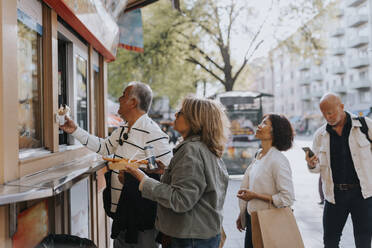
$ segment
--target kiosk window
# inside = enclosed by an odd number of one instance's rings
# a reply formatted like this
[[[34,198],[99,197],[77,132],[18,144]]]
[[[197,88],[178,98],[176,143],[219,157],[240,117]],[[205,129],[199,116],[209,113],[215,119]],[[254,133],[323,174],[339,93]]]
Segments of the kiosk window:
[[[18,17],[19,21],[17,26],[18,30],[17,46],[18,80],[18,118],[19,148],[22,149],[42,147],[43,144],[42,139],[42,88],[41,67],[42,63],[41,56],[41,26],[34,22],[21,11],[18,11]]]
[[[67,75],[67,51],[68,43],[60,39],[58,39],[58,107],[64,104],[70,105],[68,104],[68,100]],[[59,130],[59,143],[60,145],[65,144],[67,144],[67,134],[60,129]]]

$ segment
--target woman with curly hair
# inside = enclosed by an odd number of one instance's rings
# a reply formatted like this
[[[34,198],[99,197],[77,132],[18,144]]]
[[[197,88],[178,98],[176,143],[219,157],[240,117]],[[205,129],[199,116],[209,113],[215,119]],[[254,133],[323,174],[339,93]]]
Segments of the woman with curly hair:
[[[272,114],[265,115],[255,134],[257,138],[261,140],[262,149],[258,151],[252,164],[247,168],[239,191],[237,195],[239,199],[240,213],[236,222],[237,227],[239,231],[246,230],[245,241],[245,248],[253,248],[252,242],[251,221],[250,214],[255,211],[267,209],[271,206],[278,208],[292,206],[294,199],[294,192],[291,169],[288,159],[283,155],[281,151],[286,151],[292,147],[294,135],[293,129],[290,123],[286,117],[282,115]]]
[[[165,170],[160,182],[147,177],[142,171],[131,166],[127,166],[126,171],[130,173],[140,181],[140,189],[142,196],[158,203],[156,226],[160,232],[170,237],[170,247],[175,248],[188,247],[219,248],[222,220],[222,210],[228,183],[228,176],[226,168],[221,158],[227,139],[229,123],[221,105],[211,100],[188,97],[183,102],[181,109],[175,114],[174,129],[181,134],[183,140],[174,150],[174,155],[169,165]],[[161,163],[157,161],[159,166],[163,167]]]

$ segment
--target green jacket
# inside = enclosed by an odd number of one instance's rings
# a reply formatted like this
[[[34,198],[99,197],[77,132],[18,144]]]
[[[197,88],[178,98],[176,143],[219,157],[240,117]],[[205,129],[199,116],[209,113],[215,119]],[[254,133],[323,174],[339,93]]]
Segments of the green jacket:
[[[198,136],[193,136],[180,143],[174,150],[174,155],[160,182],[147,177],[142,184],[142,196],[158,203],[156,226],[158,230],[169,236],[179,238],[187,238],[208,239],[220,233],[222,222],[222,210],[225,198],[228,182],[228,174],[225,165],[221,159],[214,155],[200,139]]]

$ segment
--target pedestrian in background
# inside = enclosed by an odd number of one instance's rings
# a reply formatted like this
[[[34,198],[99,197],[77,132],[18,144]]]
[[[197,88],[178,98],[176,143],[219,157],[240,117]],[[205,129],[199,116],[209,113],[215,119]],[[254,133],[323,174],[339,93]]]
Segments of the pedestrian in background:
[[[315,155],[310,157],[308,151],[306,154],[306,159],[310,172],[321,174],[325,196],[325,203],[323,215],[323,225],[324,233],[323,238],[325,247],[330,248],[339,247],[340,238],[347,219],[350,213],[352,219],[355,243],[357,248],[371,248],[372,224],[372,149],[370,141],[370,137],[372,137],[372,120],[368,118],[362,120],[350,113],[344,110],[344,106],[339,96],[332,93],[327,93],[321,98],[319,106],[322,113],[327,123],[318,129],[314,135],[313,146],[313,151]],[[367,128],[368,132],[362,133],[362,127]]]
[[[264,116],[263,120],[257,129],[255,136],[261,140],[262,147],[258,152],[255,158],[246,171],[239,191],[237,196],[239,199],[240,213],[236,222],[236,226],[239,231],[246,230],[245,239],[245,248],[253,248],[252,240],[251,213],[260,210],[269,209],[271,204],[275,208],[287,207],[292,205],[294,201],[294,192],[291,168],[288,159],[283,155],[281,151],[286,151],[292,147],[294,136],[294,131],[288,119],[284,115],[269,114]]]
[[[173,157],[160,182],[152,179],[135,167],[128,165],[126,170],[141,182],[139,186],[142,196],[158,203],[156,226],[161,233],[171,237],[171,248],[219,248],[222,226],[222,211],[228,183],[228,174],[224,163],[221,158],[226,144],[229,122],[221,106],[214,101],[195,98],[186,98],[183,102],[181,109],[175,114],[174,129],[183,136],[183,141],[175,147]]]

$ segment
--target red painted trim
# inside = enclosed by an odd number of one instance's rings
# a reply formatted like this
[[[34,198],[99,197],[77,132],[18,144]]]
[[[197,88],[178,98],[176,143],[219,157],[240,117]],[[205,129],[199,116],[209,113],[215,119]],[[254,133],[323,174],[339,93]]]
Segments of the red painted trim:
[[[137,52],[142,53],[144,52],[144,49],[140,47],[132,46],[124,44],[119,43],[118,46],[119,47],[124,48],[124,49]]]
[[[105,60],[109,62],[115,60],[115,56],[91,33],[87,27],[83,24],[69,7],[61,0],[42,0],[47,4],[65,21],[77,32],[89,43],[101,54],[104,56]]]

